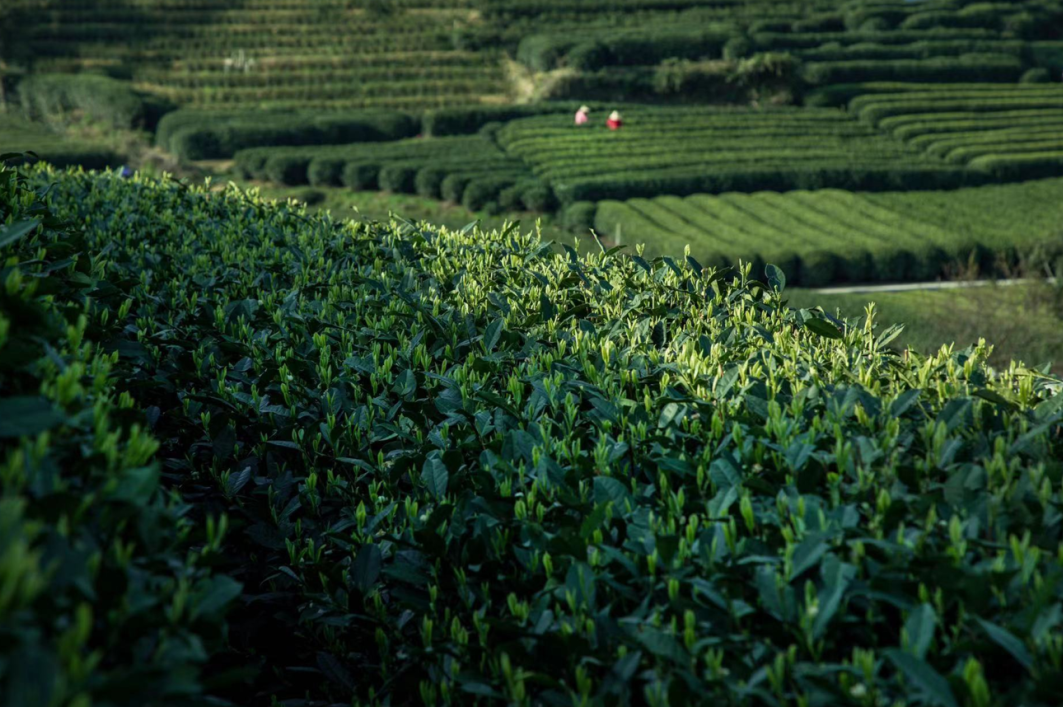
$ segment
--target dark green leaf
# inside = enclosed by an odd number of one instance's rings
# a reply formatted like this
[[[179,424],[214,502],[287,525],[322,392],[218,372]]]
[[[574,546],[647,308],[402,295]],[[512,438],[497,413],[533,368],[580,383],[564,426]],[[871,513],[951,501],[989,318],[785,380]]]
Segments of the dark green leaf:
[[[768,264],[765,269],[765,273],[769,285],[775,290],[780,292],[784,290],[786,285],[786,277],[784,273],[780,268],[773,264]]]
[[[65,416],[44,398],[27,396],[8,398],[0,400],[0,438],[6,438],[26,436],[33,436],[50,429],[61,423],[65,420]]]
[[[809,318],[804,324],[806,328],[815,333],[826,338],[833,339],[843,339],[843,334],[839,329],[826,320],[815,318]]]
[[[438,499],[442,499],[446,495],[449,479],[449,472],[445,464],[442,459],[439,451],[432,451],[429,454],[422,468],[422,479],[432,496]]]
[[[948,707],[958,707],[957,703],[948,682],[925,661],[898,649],[887,649],[884,654],[901,672],[912,686],[919,690],[931,703]]]
[[[905,628],[908,638],[908,651],[921,660],[924,659],[931,643],[937,623],[937,616],[932,606],[924,603],[915,608],[910,614],[905,624]]]
[[[989,621],[975,617],[979,624],[992,640],[1007,651],[1019,663],[1028,670],[1033,667],[1033,660],[1025,645],[1009,631]]]
[[[350,576],[353,583],[363,594],[367,594],[376,582],[380,575],[382,562],[382,554],[378,546],[374,544],[366,544],[358,552],[352,567]]]
[[[485,331],[483,341],[485,349],[489,352],[493,351],[497,345],[503,330],[503,320],[499,318],[491,322]]]
[[[33,219],[17,221],[6,227],[0,227],[0,248],[9,246],[30,233],[39,225],[40,221]]]

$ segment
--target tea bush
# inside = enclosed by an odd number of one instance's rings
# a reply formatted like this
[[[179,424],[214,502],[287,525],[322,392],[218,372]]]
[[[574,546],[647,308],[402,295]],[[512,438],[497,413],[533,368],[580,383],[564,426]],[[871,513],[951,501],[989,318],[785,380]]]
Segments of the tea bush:
[[[704,261],[744,259],[758,264],[790,262],[790,280],[808,286],[821,286],[840,281],[860,282],[877,281],[928,280],[944,275],[946,268],[974,260],[986,274],[1014,268],[1016,255],[1041,250],[1051,259],[1063,252],[1058,237],[1063,208],[1058,196],[1063,180],[1052,179],[1021,184],[990,186],[949,191],[892,192],[856,194],[834,190],[804,192],[705,195],[600,202],[594,217],[597,230],[617,242],[645,244],[648,254],[659,255],[680,252],[685,242],[695,257]],[[1027,171],[1037,165],[1023,165]]]
[[[254,147],[290,145],[332,145],[346,143],[385,141],[411,137],[418,132],[420,122],[408,114],[396,111],[350,111],[338,114],[302,111],[275,113],[259,111],[221,111],[179,110],[163,117],[156,133],[156,144],[184,159],[193,160],[228,158],[240,150]]]
[[[88,643],[115,666],[205,658],[251,668],[246,685],[210,689],[243,704],[447,704],[1054,705],[1063,686],[1062,381],[1016,364],[996,371],[985,364],[988,347],[896,354],[889,346],[899,329],[875,330],[874,320],[838,322],[819,311],[786,307],[783,272],[768,266],[765,281],[685,260],[606,252],[582,257],[514,227],[498,233],[407,223],[338,222],[241,194],[103,175],[36,171],[34,189],[56,182],[48,197],[58,216],[86,225],[75,289],[55,315],[84,317],[46,348],[30,339],[16,395],[56,395],[67,413],[48,438],[4,439],[5,473],[18,479],[59,445],[66,463],[21,486],[3,485],[5,499],[58,491],[64,502],[40,507],[36,529],[66,543],[86,512],[122,534],[147,533],[153,524],[117,522],[106,493],[124,514],[228,513],[230,530],[214,564],[244,584],[223,654],[189,640],[186,650],[155,650],[152,631],[203,619],[202,612],[165,594],[200,595],[144,574],[194,572],[192,559],[140,566],[136,559],[170,542],[166,533],[99,543],[98,561],[129,578],[117,586],[148,593],[95,616],[100,638]],[[90,462],[104,464],[113,448],[118,480],[89,500],[56,482]],[[16,252],[19,270],[67,276],[66,253],[32,245]],[[31,641],[53,626],[80,638],[82,625],[41,610],[20,616]],[[164,505],[142,470],[125,486],[123,472],[153,459],[182,504]],[[129,458],[133,422],[151,426],[158,441]],[[3,613],[3,686],[13,684],[9,613]],[[71,369],[80,356],[116,358],[113,377],[94,365]],[[9,276],[6,292],[24,292],[31,279]],[[157,688],[185,672],[176,668],[153,675]],[[80,580],[66,590],[88,602]],[[102,412],[76,413],[95,399]],[[0,236],[8,257],[11,225]]]
[[[138,317],[133,305],[138,277],[117,267],[99,243],[45,205],[44,183],[29,184],[0,160],[0,349],[0,691],[0,703],[11,706],[193,704],[219,666],[207,662],[225,644],[225,608],[240,594],[242,585],[214,570],[228,522],[216,509],[193,505],[164,489],[163,478],[173,472],[176,457],[165,458],[167,430],[157,407],[131,396],[148,352],[127,327]]]
[[[143,99],[126,83],[102,75],[88,74],[33,74],[20,81],[18,88],[19,101],[24,112],[30,118],[42,121],[55,121],[64,117],[85,117],[114,129],[143,128],[149,116]]]

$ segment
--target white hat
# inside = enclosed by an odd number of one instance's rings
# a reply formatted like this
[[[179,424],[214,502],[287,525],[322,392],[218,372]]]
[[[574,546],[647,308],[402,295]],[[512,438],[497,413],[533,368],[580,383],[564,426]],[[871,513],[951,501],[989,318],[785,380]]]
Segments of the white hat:
[[[615,110],[610,114],[610,119],[613,120],[619,120],[621,116],[619,112]]]
[[[580,107],[578,112],[582,112],[584,113],[589,112],[589,108],[585,105]]]

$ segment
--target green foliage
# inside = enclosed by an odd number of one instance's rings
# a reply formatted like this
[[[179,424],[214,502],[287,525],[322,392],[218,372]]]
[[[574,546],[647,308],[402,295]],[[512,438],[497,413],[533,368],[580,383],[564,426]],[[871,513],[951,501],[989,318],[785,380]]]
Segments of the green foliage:
[[[632,106],[624,109],[625,126],[615,133],[596,123],[574,130],[567,119],[550,115],[510,121],[497,137],[506,152],[528,163],[534,173],[550,185],[563,203],[712,192],[805,189],[832,187],[859,190],[952,188],[988,181],[989,175],[952,165],[885,136],[836,110],[767,109],[763,110]]]
[[[945,274],[945,267],[972,261],[991,274],[1016,266],[1019,255],[1042,249],[1049,260],[1063,253],[1059,243],[1059,225],[1063,212],[1059,197],[1060,179],[1039,182],[938,192],[933,191],[854,194],[832,190],[808,192],[702,195],[681,199],[664,195],[653,200],[605,201],[598,204],[595,219],[596,230],[619,243],[645,246],[647,255],[674,255],[688,247],[693,257],[704,262],[746,260],[760,266],[769,262],[786,263],[789,280],[809,287],[839,282],[930,280]],[[1034,166],[1022,163],[1021,170],[1029,172]]]
[[[84,118],[100,123],[109,128],[124,129],[146,127],[147,112],[144,101],[125,83],[102,75],[90,74],[30,74],[19,83],[18,91],[21,107],[27,116],[38,121],[60,123],[73,119]]]
[[[1020,79],[1020,83],[1028,84],[1029,83],[1050,83],[1052,79],[1048,69],[1041,67],[1030,69],[1023,73]]]
[[[548,102],[528,105],[511,105],[495,106],[487,105],[466,107],[444,108],[426,111],[422,119],[422,132],[427,136],[465,135],[475,133],[488,123],[497,122],[506,122],[517,118],[554,113],[563,113],[574,114],[581,104],[572,102]]]
[[[472,10],[466,0],[299,0],[262,0],[247,6],[212,3],[68,2],[28,3],[14,0],[25,8],[15,23],[22,31],[12,33],[13,51],[38,71],[73,71],[102,68],[116,76],[134,80],[138,88],[182,106],[204,109],[274,109],[293,112],[324,108],[342,110],[373,108],[415,110],[505,98],[506,86],[498,52],[488,46],[477,52],[455,50],[450,40],[454,27],[469,23]]]
[[[120,164],[120,159],[113,151],[92,141],[80,139],[66,135],[54,128],[30,121],[12,112],[4,114],[0,112],[0,155],[15,150],[31,152],[40,158],[58,166],[82,166],[88,169],[99,169]]]
[[[144,409],[164,436],[156,455],[178,492],[239,520],[220,551],[244,582],[246,606],[232,618],[229,646],[246,663],[266,667],[234,696],[265,694],[305,704],[876,704],[1053,705],[1060,690],[1061,456],[1059,379],[1018,366],[996,371],[985,365],[986,346],[923,357],[889,350],[896,332],[785,307],[779,270],[765,273],[775,286],[691,260],[560,251],[530,233],[435,229],[425,224],[340,223],[239,195],[97,175],[38,173],[35,186],[59,180],[51,198],[60,216],[86,219],[86,253],[107,250],[90,282],[113,281],[122,295],[95,295],[85,318],[106,330],[130,373],[114,380],[130,401],[129,417]],[[111,301],[129,303],[106,321],[99,312]],[[59,370],[41,351],[37,370]]]
[[[579,232],[585,232],[594,226],[597,206],[592,202],[576,202],[565,207],[561,215],[563,225],[568,229]]]
[[[1017,81],[1024,72],[1024,64],[1019,58],[1006,55],[987,54],[927,59],[899,59],[890,61],[856,60],[825,62],[808,62],[801,68],[801,78],[813,86],[861,81],[901,81],[951,83],[967,81],[1010,83]]]
[[[851,100],[849,109],[861,118],[926,151],[947,161],[985,171],[998,180],[1028,179],[1059,175],[1063,169],[1063,161],[1059,156],[1063,151],[1063,96],[1055,86],[1034,83],[1010,86],[997,86],[989,84],[943,87],[939,92],[932,89],[862,95]]]
[[[212,570],[219,560],[228,520],[217,508],[193,507],[163,489],[167,432],[158,428],[159,410],[149,398],[135,402],[130,393],[140,388],[147,352],[133,335],[138,308],[133,306],[138,279],[120,270],[65,212],[57,214],[46,205],[44,181],[30,184],[0,161],[0,345],[0,604],[0,700],[6,705],[89,705],[193,704],[202,699],[209,658],[225,646],[225,608],[241,594],[241,584]],[[116,177],[99,178],[104,190]]]
[[[458,171],[486,176],[530,176],[528,169],[518,160],[507,155],[488,136],[477,135],[439,138],[398,140],[393,142],[253,148],[240,151],[234,156],[237,170],[248,177],[292,185],[311,183],[317,186],[334,185],[339,181],[352,188],[371,189],[378,187],[377,172],[391,164],[396,169],[388,173],[398,177],[400,168],[414,171],[412,176],[404,172],[402,177],[378,188],[413,193],[416,189],[416,172],[428,168],[438,169],[447,174]],[[363,166],[352,169],[351,176],[364,173],[370,179],[356,178],[348,182],[347,166],[353,164]]]
[[[221,159],[231,157],[238,151],[252,147],[294,145],[332,145],[348,143],[396,140],[416,135],[419,125],[411,115],[395,111],[355,111],[338,114],[326,114],[308,111],[291,112],[235,111],[221,112],[215,111],[181,110],[163,116],[156,134],[156,144],[185,160]]]

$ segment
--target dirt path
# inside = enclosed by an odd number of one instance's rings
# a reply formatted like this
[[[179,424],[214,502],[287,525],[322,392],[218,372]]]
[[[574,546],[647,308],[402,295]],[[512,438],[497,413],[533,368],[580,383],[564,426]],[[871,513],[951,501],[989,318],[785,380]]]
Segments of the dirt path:
[[[1026,278],[983,280],[944,281],[916,283],[900,283],[881,285],[863,285],[817,288],[812,291],[823,294],[857,294],[881,292],[929,291],[934,290],[957,289],[990,286],[1011,286],[1028,284],[1044,281]],[[1047,282],[1054,283],[1056,278],[1048,278]]]

